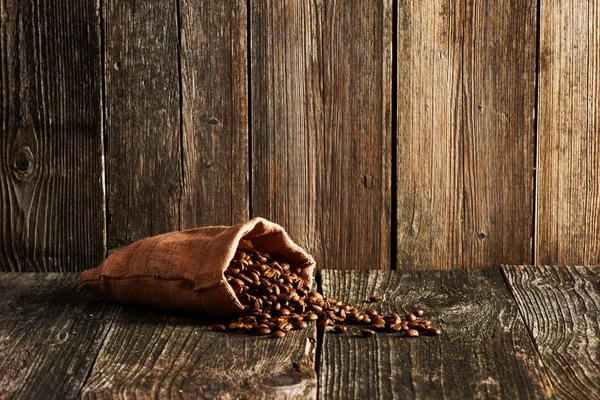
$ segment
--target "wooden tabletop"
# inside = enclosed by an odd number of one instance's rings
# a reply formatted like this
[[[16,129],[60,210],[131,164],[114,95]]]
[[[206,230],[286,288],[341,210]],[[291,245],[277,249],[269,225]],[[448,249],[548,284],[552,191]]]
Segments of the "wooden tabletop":
[[[600,398],[600,267],[539,267],[507,266],[475,271],[321,271],[318,280],[323,293],[362,308],[373,306],[365,301],[371,294],[381,294],[384,300],[376,305],[383,312],[407,312],[419,307],[444,332],[440,337],[403,338],[396,334],[380,333],[368,339],[358,335],[359,328],[351,326],[346,333],[319,332],[314,325],[278,340],[239,333],[211,332],[210,319],[187,313],[164,312],[114,304],[77,288],[77,274],[0,273],[0,398],[82,398],[99,399],[122,398],[279,398],[300,399],[443,398]]]

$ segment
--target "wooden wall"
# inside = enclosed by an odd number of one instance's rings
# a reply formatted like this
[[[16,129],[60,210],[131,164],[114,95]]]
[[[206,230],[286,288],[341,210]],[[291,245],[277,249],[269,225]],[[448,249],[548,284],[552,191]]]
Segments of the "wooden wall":
[[[108,252],[144,237],[168,231],[212,224],[232,224],[259,215],[284,225],[295,240],[315,256],[320,267],[343,269],[468,269],[500,264],[600,264],[600,6],[589,0],[474,1],[404,0],[353,1],[349,0],[235,0],[220,2],[204,0],[0,0],[0,118],[0,271],[78,271],[96,266]]]

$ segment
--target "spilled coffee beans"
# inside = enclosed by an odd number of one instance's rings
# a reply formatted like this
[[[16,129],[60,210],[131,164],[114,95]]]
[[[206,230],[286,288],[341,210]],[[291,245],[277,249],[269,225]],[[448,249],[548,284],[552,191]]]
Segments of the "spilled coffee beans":
[[[436,336],[442,333],[439,329],[431,327],[431,321],[422,319],[423,311],[417,310],[402,319],[398,313],[382,316],[373,308],[360,312],[356,307],[346,304],[334,298],[327,298],[320,293],[309,288],[307,283],[300,275],[302,269],[291,267],[288,263],[276,261],[269,254],[252,249],[239,249],[224,274],[244,309],[241,315],[229,321],[227,325],[219,324],[213,325],[213,331],[240,330],[260,335],[269,335],[273,338],[283,338],[288,331],[308,328],[309,321],[316,321],[318,328],[333,327],[339,334],[347,331],[346,323],[367,326],[360,331],[364,337],[374,336],[376,331],[398,332],[407,337],[417,337],[421,334],[431,336]],[[374,295],[368,299],[373,303],[382,301],[382,296]]]

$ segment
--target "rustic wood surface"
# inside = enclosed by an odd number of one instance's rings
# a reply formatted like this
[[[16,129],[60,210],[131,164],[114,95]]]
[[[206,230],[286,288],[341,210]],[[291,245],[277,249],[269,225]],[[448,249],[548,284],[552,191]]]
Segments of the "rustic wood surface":
[[[121,309],[113,324],[91,374],[84,388],[82,397],[86,399],[139,398],[176,398],[237,399],[316,399],[317,381],[314,365],[316,345],[316,328],[314,324],[308,329],[292,332],[281,340],[232,332],[227,333],[210,331],[206,320],[189,315],[176,315],[126,307]]]
[[[0,108],[0,271],[69,271],[96,265],[105,254],[103,177],[102,160],[102,79],[98,3],[94,1],[73,0],[58,6],[54,2],[42,0],[1,0],[0,5]]]
[[[346,1],[328,2],[319,1],[284,2],[252,1],[251,23],[252,183],[252,215],[266,217],[285,226],[296,240],[311,253],[322,268],[390,269],[391,207],[391,79],[392,14],[391,0],[363,3]]]
[[[358,327],[351,327],[346,334],[325,333],[321,352],[319,376],[319,391],[321,396],[328,399],[405,398],[526,398],[549,397],[553,394],[551,385],[523,321],[498,269],[485,269],[471,272],[463,271],[366,272],[350,271],[321,271],[321,286],[324,294],[366,308],[374,307],[382,313],[398,312],[402,314],[422,308],[427,318],[444,332],[439,337],[403,338],[396,334],[379,334],[371,338],[361,338]],[[376,304],[365,302],[371,294],[383,295],[383,301]]]
[[[541,1],[540,47],[538,157],[537,182],[536,264],[547,265],[553,264],[588,265],[600,264],[600,153],[600,74],[600,5],[597,1],[575,0]]]
[[[117,310],[117,307],[87,292],[77,289],[77,274],[58,274],[2,273],[0,280],[0,399],[68,399],[77,398],[95,360]]]
[[[245,221],[249,215],[248,124],[247,41],[247,6],[244,0],[218,2],[206,0],[180,0],[182,112],[183,125],[182,140],[183,192],[181,196],[181,229],[210,225],[229,225]]]
[[[397,177],[397,269],[465,269],[513,263],[532,263],[532,249],[535,151],[536,25],[536,1],[420,1],[399,1],[397,43]]]
[[[510,266],[503,269],[510,287],[538,349],[545,367],[552,381],[556,398],[581,399],[589,399],[600,398],[600,267],[516,267]]]
[[[242,398],[317,398],[359,398],[595,398],[600,396],[600,342],[600,267],[504,267],[504,278],[498,268],[473,271],[321,271],[322,291],[363,308],[374,306],[382,312],[399,311],[403,313],[420,307],[443,332],[440,337],[402,338],[398,334],[380,333],[372,338],[359,337],[357,326],[351,326],[346,334],[333,334],[330,329],[318,337],[315,325],[306,330],[293,332],[281,340],[236,333],[212,332],[207,326],[216,321],[187,313],[154,311],[141,308],[116,305],[77,289],[76,274],[0,273],[0,399],[25,398]],[[383,295],[382,303],[364,302],[372,294]]]
[[[117,248],[145,237],[179,229],[180,207],[182,188],[180,134],[180,98],[178,52],[178,17],[176,0],[156,2],[145,0],[108,0],[103,2],[103,11],[106,135],[107,140],[106,155],[108,211],[107,216],[108,249]]]

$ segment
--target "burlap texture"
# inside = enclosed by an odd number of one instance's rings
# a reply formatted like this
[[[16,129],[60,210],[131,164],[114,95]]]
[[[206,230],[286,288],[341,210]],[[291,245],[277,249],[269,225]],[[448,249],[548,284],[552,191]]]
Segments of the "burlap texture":
[[[244,223],[232,226],[213,226],[168,233],[140,240],[110,255],[99,267],[83,272],[80,278],[80,286],[105,297],[123,303],[131,303],[165,309],[179,309],[202,312],[214,315],[230,315],[240,312],[243,308],[223,274],[240,243],[252,246],[258,250],[269,253],[279,260],[288,262],[293,267],[303,268],[301,275],[311,284],[315,263],[312,257],[292,241],[282,227],[262,218],[255,218]]]

